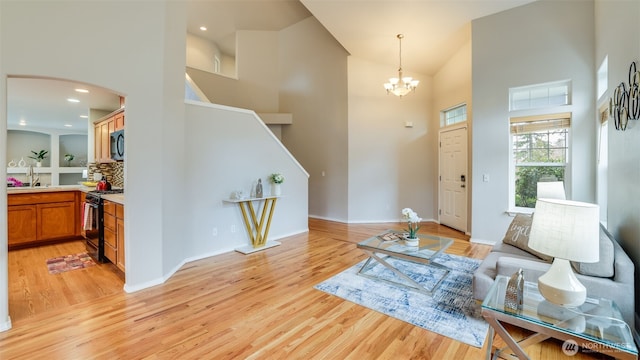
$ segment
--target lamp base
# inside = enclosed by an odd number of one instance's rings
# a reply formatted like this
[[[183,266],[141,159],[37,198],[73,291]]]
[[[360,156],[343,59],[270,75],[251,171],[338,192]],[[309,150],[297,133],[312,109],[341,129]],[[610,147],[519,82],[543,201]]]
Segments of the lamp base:
[[[551,267],[545,274],[539,277],[538,282],[538,288],[540,292],[546,300],[554,304],[569,307],[576,307],[582,305],[586,299],[586,289],[576,277],[572,269],[569,261],[564,259],[555,258]]]

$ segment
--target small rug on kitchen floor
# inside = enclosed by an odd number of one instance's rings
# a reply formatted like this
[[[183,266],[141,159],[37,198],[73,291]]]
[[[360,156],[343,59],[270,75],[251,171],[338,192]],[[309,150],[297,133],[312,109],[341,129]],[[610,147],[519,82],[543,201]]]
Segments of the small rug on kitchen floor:
[[[379,280],[374,280],[356,275],[365,260],[315,286],[317,289],[414,325],[478,348],[482,348],[489,326],[479,314],[479,308],[472,296],[472,279],[474,270],[478,268],[480,260],[442,253],[434,261],[452,270],[434,292],[433,297]],[[440,269],[411,262],[388,258],[387,261],[419,283],[431,288],[434,283],[444,273]],[[377,263],[366,273],[397,282],[405,282],[382,264]]]
[[[92,258],[86,253],[78,253],[78,254],[62,256],[54,258],[48,259],[46,263],[50,274],[56,274],[72,270],[80,269],[85,268],[96,265]]]

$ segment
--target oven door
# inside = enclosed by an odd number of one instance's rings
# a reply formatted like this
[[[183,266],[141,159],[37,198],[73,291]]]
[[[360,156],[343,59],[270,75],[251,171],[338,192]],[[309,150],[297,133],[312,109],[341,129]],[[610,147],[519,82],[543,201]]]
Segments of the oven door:
[[[82,227],[83,229],[83,235],[86,240],[86,248],[89,255],[96,261],[101,262],[103,257],[101,244],[100,243],[100,216],[101,206],[95,203],[85,202],[84,206]]]

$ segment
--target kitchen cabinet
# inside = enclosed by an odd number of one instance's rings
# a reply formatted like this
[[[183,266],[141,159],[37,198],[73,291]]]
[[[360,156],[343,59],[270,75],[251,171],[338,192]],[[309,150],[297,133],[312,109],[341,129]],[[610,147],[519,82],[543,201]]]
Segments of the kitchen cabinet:
[[[8,244],[9,248],[36,244],[42,242],[65,239],[80,238],[80,233],[78,204],[79,194],[75,191],[15,194],[8,194]]]
[[[120,204],[105,200],[103,203],[104,215],[104,244],[105,256],[121,270],[125,272],[124,249],[124,207]]]
[[[116,208],[116,227],[117,249],[117,261],[116,266],[124,272],[125,270],[125,248],[124,244],[125,240],[124,227],[124,206],[117,203]]]
[[[124,109],[120,109],[115,112],[110,114],[94,123],[94,157],[96,162],[111,162],[110,143],[110,134],[113,132],[124,128]]]

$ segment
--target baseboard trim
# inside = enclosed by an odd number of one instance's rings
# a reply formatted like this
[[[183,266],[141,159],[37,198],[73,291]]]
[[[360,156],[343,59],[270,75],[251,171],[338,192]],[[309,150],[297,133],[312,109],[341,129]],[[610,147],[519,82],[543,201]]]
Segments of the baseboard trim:
[[[10,316],[7,316],[7,320],[5,322],[1,323],[0,324],[0,332],[2,332],[10,330],[12,328],[12,324]]]
[[[492,246],[496,244],[496,241],[492,241],[483,239],[473,238],[474,237],[470,238],[470,242],[473,243],[479,244],[490,245]]]
[[[347,221],[340,219],[336,219],[309,214],[308,217],[310,218],[329,221],[337,222],[347,224],[364,224],[387,223],[404,223],[404,220],[400,219],[378,219],[372,220],[374,219],[364,220],[347,220]],[[423,219],[423,222],[431,222],[439,224],[439,221],[435,219]]]

